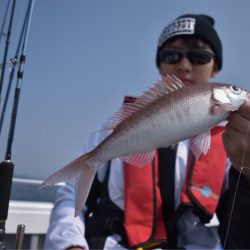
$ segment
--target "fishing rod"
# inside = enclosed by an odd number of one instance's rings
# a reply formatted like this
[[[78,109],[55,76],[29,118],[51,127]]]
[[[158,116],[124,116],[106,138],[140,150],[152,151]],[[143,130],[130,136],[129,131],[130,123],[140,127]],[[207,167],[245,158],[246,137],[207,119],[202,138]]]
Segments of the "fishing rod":
[[[3,21],[0,32],[0,44],[1,46],[1,41],[2,37],[4,34],[4,32],[3,32],[7,17],[7,14],[9,9],[10,1],[8,1],[5,11],[4,18],[3,16]]]
[[[18,60],[22,42],[23,42],[24,35],[26,31],[27,27],[28,19],[31,5],[29,4],[27,9],[26,12],[22,27],[16,52],[14,57],[10,59],[12,66],[12,68],[9,77],[9,82],[7,88],[3,105],[0,120],[0,135],[1,137],[2,128],[4,120],[6,110],[8,102],[10,92],[12,85],[12,84],[14,77],[15,70],[18,63]]]
[[[5,230],[5,223],[7,219],[8,214],[8,210],[10,198],[10,193],[11,189],[14,166],[13,162],[11,160],[11,152],[14,135],[16,120],[20,94],[23,75],[24,65],[26,57],[26,50],[31,20],[33,9],[34,4],[34,0],[29,0],[29,14],[22,45],[22,48],[17,76],[17,80],[13,104],[9,131],[5,159],[4,161],[0,163],[0,249],[6,249],[4,240]]]
[[[10,39],[11,35],[12,27],[14,16],[16,1],[17,0],[13,0],[11,11],[9,23],[8,30],[6,36],[6,40],[4,54],[3,60],[1,73],[0,80],[0,103],[1,101],[1,94],[3,86],[5,70],[6,66],[7,59],[9,47]]]
[[[15,126],[17,113],[19,101],[19,98],[21,90],[21,82],[22,84],[24,66],[26,59],[26,52],[28,37],[33,9],[34,4],[34,0],[30,0],[29,14],[28,21],[23,43],[22,50],[20,58],[19,66],[17,74],[17,80],[13,105],[10,127],[8,138],[7,148],[6,151],[5,160],[10,161],[11,159],[11,153],[12,145],[14,137]]]

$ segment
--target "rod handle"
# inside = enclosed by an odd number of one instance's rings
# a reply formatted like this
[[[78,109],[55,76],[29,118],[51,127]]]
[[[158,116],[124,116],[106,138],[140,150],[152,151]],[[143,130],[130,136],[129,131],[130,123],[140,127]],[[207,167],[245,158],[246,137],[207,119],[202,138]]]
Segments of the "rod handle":
[[[13,172],[14,168],[14,164],[10,161],[4,161],[0,163],[0,220],[7,220],[9,204],[11,191],[12,181]]]

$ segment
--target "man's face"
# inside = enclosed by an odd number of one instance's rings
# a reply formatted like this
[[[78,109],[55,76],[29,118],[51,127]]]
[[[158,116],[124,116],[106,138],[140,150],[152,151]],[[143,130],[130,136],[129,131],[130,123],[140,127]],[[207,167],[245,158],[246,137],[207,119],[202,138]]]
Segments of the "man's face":
[[[166,76],[168,74],[172,74],[176,76],[181,79],[184,83],[191,84],[203,83],[208,82],[210,78],[215,76],[218,72],[215,66],[214,56],[210,61],[204,64],[195,64],[189,61],[189,60],[185,55],[179,62],[175,63],[161,63],[159,67],[159,71],[162,76]],[[209,45],[206,44],[200,40],[198,43],[198,47],[192,48],[188,48],[183,41],[186,38],[178,38],[167,44],[163,47],[162,51],[167,50],[176,49],[184,52],[185,53],[191,49],[200,49],[213,53]]]

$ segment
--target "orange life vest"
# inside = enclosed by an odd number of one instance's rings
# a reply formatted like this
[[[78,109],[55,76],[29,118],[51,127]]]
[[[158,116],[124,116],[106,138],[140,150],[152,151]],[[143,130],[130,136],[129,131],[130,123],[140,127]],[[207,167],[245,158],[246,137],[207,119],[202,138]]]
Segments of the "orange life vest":
[[[186,182],[183,187],[182,194],[182,202],[188,204],[196,204],[206,215],[212,216],[216,210],[221,193],[225,172],[227,157],[223,145],[222,138],[222,134],[224,130],[224,127],[217,126],[211,130],[211,147],[206,155],[201,155],[201,157],[188,167],[186,177]]]
[[[158,166],[158,157],[157,153],[152,164],[148,164],[142,168],[138,168],[133,166],[129,164],[125,164],[125,207],[124,224],[128,241],[130,247],[136,245],[145,243],[149,241],[166,240],[166,231],[163,219],[162,204],[161,197],[158,180],[159,180],[159,168],[153,166]],[[155,213],[157,214],[155,221],[154,218],[154,205],[156,205]],[[152,234],[152,229],[155,223],[156,231]],[[154,195],[153,188],[155,186],[155,193]]]
[[[159,179],[158,154],[156,154],[153,164],[148,164],[142,168],[137,168],[125,163],[125,207],[124,224],[128,241],[130,247],[145,244],[149,241],[152,244],[163,241],[167,239],[167,233],[163,218],[162,202],[161,197],[161,192],[159,188]],[[188,175],[185,187],[182,192],[182,199],[184,203],[194,204],[200,206],[205,213],[214,213],[218,203],[224,178],[226,162],[226,156],[222,142],[221,135],[223,131],[223,127],[217,127],[211,130],[211,146],[206,156],[202,156],[199,160],[196,161]],[[207,191],[211,189],[211,194]]]

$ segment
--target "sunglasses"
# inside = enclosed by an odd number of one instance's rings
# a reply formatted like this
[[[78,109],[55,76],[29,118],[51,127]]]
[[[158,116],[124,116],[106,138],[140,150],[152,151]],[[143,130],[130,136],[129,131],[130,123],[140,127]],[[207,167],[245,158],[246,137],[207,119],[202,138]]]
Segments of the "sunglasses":
[[[203,49],[191,49],[187,51],[185,51],[178,49],[163,49],[165,50],[161,51],[159,55],[160,63],[171,64],[175,64],[179,63],[185,56],[190,62],[191,63],[196,65],[200,65],[209,63],[214,56],[215,56],[213,52]]]

